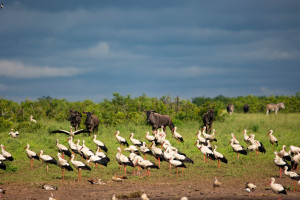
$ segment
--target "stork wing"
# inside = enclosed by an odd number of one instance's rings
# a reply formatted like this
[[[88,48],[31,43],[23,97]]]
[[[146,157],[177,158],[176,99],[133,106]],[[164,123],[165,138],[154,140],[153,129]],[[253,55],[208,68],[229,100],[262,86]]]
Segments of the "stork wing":
[[[58,130],[51,131],[51,133],[63,133],[69,135],[70,135],[70,132],[65,130],[60,130],[62,129]]]
[[[74,133],[74,135],[76,135],[82,133],[91,133],[91,131],[83,129],[79,129],[81,130],[78,130],[72,133]]]

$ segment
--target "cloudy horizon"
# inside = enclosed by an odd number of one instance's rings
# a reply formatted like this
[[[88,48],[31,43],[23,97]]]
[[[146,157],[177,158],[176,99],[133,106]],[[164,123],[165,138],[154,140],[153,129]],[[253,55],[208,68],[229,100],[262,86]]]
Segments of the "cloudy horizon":
[[[110,99],[115,92],[136,97],[145,94],[151,97],[171,96],[186,99],[202,96],[213,97],[220,95],[231,97],[253,95],[258,96],[281,95],[293,95],[299,92],[300,58],[300,2],[295,0],[279,1],[248,1],[244,0],[212,1],[193,0],[185,1],[145,1],[131,0],[99,1],[93,0],[86,2],[76,0],[70,1],[50,1],[42,2],[34,0],[18,1],[8,0],[0,11],[0,35],[1,39],[0,58],[0,97],[17,101],[34,100],[43,96],[50,96],[54,98],[64,98],[70,101],[77,101],[88,99],[98,102],[104,99]]]

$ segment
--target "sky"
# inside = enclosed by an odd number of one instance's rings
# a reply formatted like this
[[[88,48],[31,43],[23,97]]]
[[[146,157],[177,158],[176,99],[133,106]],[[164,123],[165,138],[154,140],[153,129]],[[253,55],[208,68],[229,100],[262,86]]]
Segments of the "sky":
[[[56,98],[64,98],[70,101],[81,101],[87,99],[97,102],[112,98],[114,92],[135,97],[145,94],[150,97],[177,96],[183,99],[191,99],[195,97],[214,97],[220,95],[231,97],[253,95],[259,96],[282,95],[293,95],[300,90],[300,1],[296,0],[225,0],[206,1],[200,0],[95,0],[54,0],[50,1],[30,0],[0,0],[5,5],[0,10],[0,97],[16,101],[33,100],[45,96]]]

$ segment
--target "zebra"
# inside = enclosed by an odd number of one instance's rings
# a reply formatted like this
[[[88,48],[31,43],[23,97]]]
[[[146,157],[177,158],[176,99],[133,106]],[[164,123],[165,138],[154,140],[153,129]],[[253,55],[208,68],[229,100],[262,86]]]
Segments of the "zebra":
[[[284,103],[280,103],[276,104],[270,103],[272,104],[267,104],[266,108],[267,110],[266,115],[268,115],[270,111],[275,111],[275,113],[276,115],[278,110],[279,111],[281,109],[285,109],[285,107]]]

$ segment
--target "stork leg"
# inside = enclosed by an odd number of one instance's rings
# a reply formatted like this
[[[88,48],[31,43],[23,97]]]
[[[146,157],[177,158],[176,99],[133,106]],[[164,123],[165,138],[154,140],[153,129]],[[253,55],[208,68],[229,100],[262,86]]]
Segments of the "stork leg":
[[[124,165],[124,166],[125,176],[126,174],[126,165]]]
[[[30,163],[31,169],[33,167],[33,163],[34,159],[32,158],[30,159]]]
[[[78,171],[78,182],[79,182],[80,170],[79,168]]]
[[[160,157],[158,157],[158,165],[160,168]]]
[[[220,160],[218,158],[218,170],[220,167]]]
[[[281,177],[281,168],[279,166],[280,175],[280,179]]]
[[[171,173],[171,163],[169,163],[169,169]]]
[[[178,168],[176,168],[177,170],[177,178],[178,176]]]
[[[294,179],[294,193],[296,190],[296,184]]]
[[[46,164],[46,169],[48,173],[48,164]]]
[[[237,158],[239,161],[239,153],[237,153]]]

